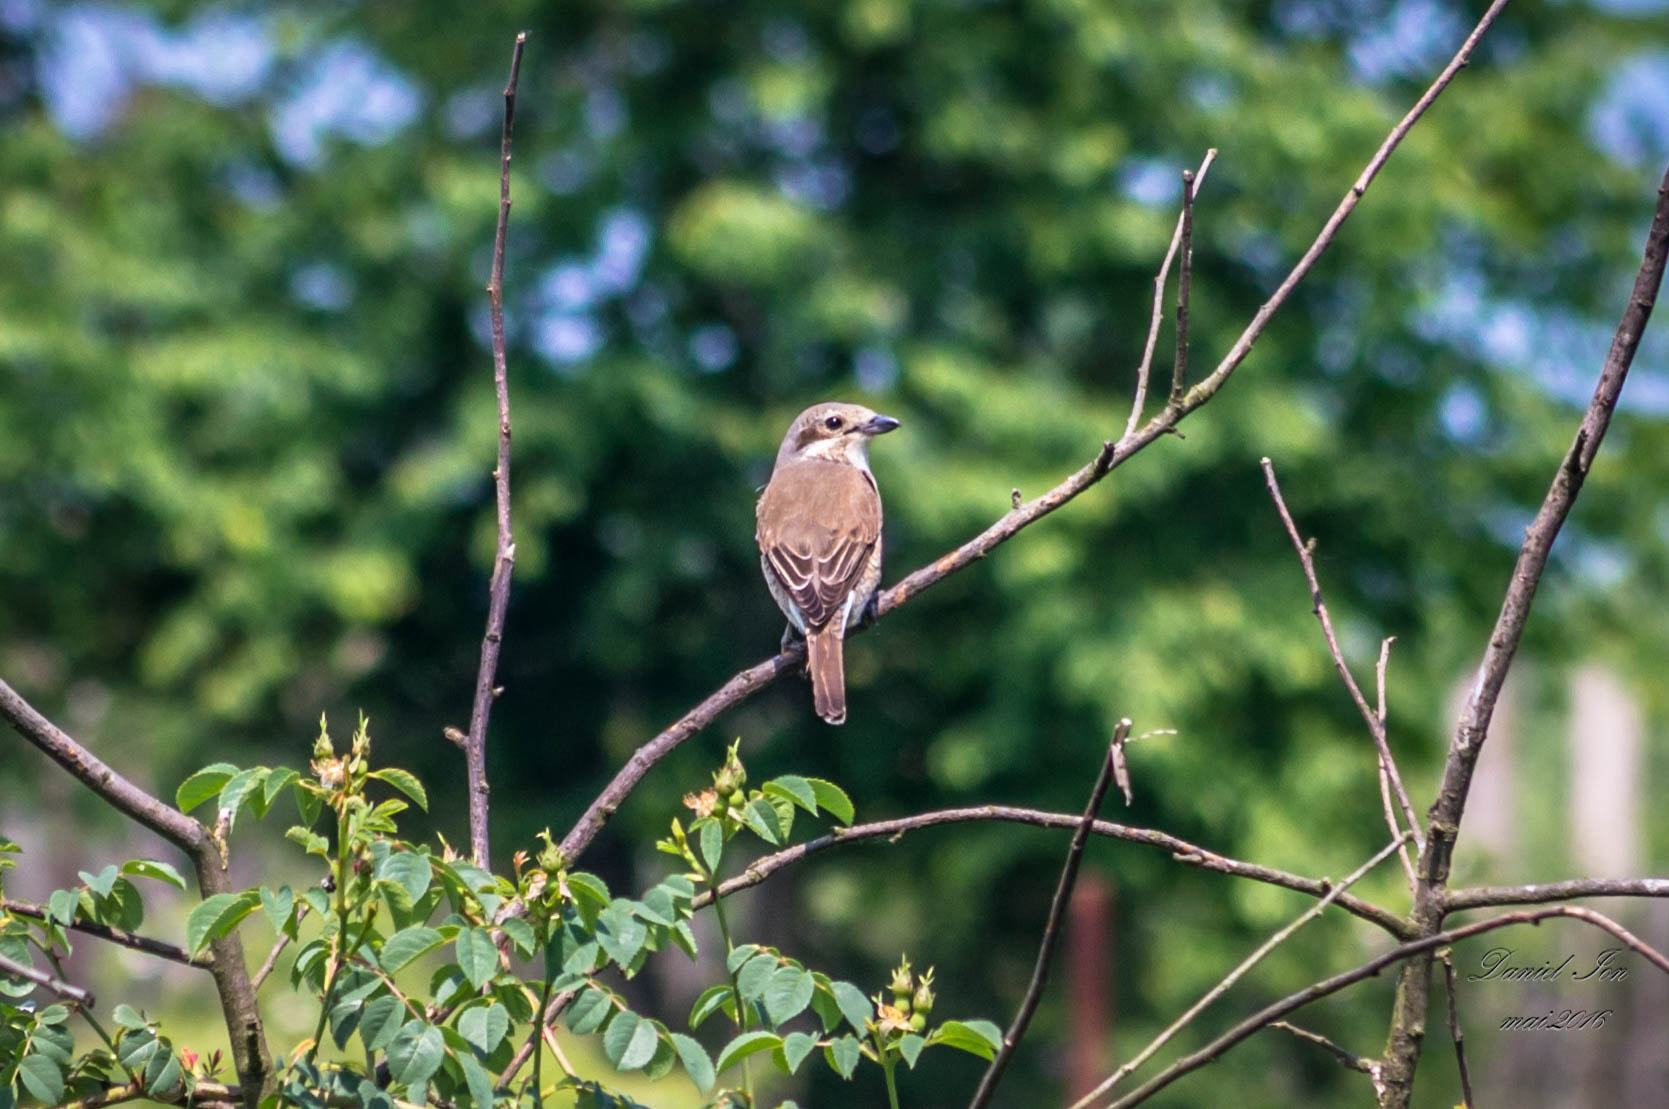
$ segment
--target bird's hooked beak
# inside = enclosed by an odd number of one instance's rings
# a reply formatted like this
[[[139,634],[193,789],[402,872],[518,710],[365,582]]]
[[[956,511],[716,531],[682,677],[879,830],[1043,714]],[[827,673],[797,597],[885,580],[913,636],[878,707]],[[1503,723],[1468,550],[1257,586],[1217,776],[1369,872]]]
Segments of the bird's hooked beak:
[[[884,415],[875,415],[858,429],[865,434],[871,436],[879,435],[894,430],[900,426],[900,421],[892,417]]]

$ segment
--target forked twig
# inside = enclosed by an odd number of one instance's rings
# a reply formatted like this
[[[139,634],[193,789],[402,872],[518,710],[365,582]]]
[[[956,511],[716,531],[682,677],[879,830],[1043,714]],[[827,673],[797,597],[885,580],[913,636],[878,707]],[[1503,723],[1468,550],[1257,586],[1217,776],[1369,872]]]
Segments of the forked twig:
[[[986,1071],[969,1105],[969,1109],[983,1109],[990,1101],[1040,1001],[1068,902],[1075,884],[1084,851],[1102,802],[1115,774],[1115,754],[1129,734],[1132,722],[1126,717],[1116,725],[1112,748],[1108,751],[1070,845],[1051,905],[1030,984],[1000,1047]]]

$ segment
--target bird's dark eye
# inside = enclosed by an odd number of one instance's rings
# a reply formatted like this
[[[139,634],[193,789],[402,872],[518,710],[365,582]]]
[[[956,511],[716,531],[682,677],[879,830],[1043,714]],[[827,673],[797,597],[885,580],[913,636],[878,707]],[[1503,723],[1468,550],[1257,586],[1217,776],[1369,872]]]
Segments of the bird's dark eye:
[[[842,425],[842,421],[840,417],[832,414],[823,421],[825,426],[831,430],[838,430]]]

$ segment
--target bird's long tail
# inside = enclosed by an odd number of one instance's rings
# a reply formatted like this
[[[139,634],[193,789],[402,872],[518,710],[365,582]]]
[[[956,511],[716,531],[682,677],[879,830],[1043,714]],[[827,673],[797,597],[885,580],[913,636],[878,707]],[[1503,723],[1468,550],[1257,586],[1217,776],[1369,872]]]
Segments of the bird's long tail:
[[[822,628],[809,631],[807,637],[808,667],[813,688],[815,712],[826,722],[833,725],[843,724],[847,715],[844,677],[843,646],[844,620],[838,616]]]

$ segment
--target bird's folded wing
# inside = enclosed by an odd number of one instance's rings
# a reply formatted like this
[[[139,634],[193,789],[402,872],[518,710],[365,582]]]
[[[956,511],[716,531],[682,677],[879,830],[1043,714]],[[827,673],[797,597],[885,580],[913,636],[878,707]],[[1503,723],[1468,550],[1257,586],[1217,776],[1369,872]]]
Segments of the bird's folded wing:
[[[807,461],[783,467],[773,477],[758,508],[758,541],[767,564],[793,599],[810,627],[821,627],[832,619],[863,575],[880,532],[880,502],[871,478],[857,467]]]

